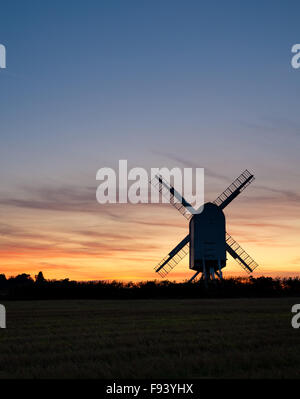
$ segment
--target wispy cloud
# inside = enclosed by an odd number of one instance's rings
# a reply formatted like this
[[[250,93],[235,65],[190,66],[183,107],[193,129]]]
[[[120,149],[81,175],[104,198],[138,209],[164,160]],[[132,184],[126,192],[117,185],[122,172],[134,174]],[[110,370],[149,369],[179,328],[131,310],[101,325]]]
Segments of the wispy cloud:
[[[155,151],[155,153],[171,160],[179,163],[186,167],[195,168],[199,168],[199,163],[195,162],[191,160],[188,160],[182,157],[175,154],[165,152],[161,152]],[[229,183],[231,182],[230,178],[222,174],[214,172],[214,171],[208,168],[205,168],[205,173],[206,175],[226,182]]]
[[[51,186],[30,187],[26,186],[13,197],[0,195],[0,206],[3,215],[9,215],[0,226],[0,254],[4,263],[13,264],[21,270],[21,264],[34,265],[33,269],[51,267],[59,274],[65,270],[75,276],[89,276],[88,272],[80,267],[80,263],[95,265],[113,264],[116,269],[111,275],[118,275],[117,269],[120,262],[126,265],[122,277],[130,275],[140,264],[141,268],[137,275],[150,275],[146,269],[149,263],[153,264],[175,246],[184,229],[189,229],[186,220],[169,204],[109,204],[102,206],[96,202],[96,187],[68,185],[64,186],[52,184]],[[294,250],[295,243],[288,239],[298,234],[297,225],[293,223],[299,210],[299,195],[296,191],[256,185],[256,191],[234,208],[231,217],[227,219],[229,232],[247,250],[248,244],[261,250],[265,249],[270,253],[279,248],[287,251]],[[225,187],[231,183],[231,179],[224,175],[208,171],[211,176],[223,182]],[[175,155],[174,160],[190,167],[198,166]],[[97,275],[97,266],[94,267],[93,278]],[[255,214],[255,219],[251,219],[251,208]],[[109,274],[101,274],[102,278]]]
[[[300,135],[300,123],[294,120],[288,118],[280,117],[271,116],[273,117],[263,117],[256,121],[255,122],[251,121],[245,121],[239,122],[245,127],[251,129],[262,131],[277,133],[277,132],[287,134],[291,134],[296,136]]]
[[[255,184],[255,188],[259,190],[274,194],[275,195],[269,196],[255,196],[256,200],[267,201],[273,200],[275,198],[283,197],[289,201],[295,201],[300,202],[300,194],[296,191],[276,188],[265,185]],[[158,154],[164,157],[174,161],[178,162],[184,166],[194,168],[200,167],[198,163],[191,160],[188,160],[182,157],[175,154],[170,153],[156,152]],[[205,168],[205,173],[207,176],[215,178],[225,182],[231,184],[235,177],[231,178],[223,174],[217,173],[210,169]],[[300,125],[299,127],[299,133],[300,131]],[[227,187],[225,185],[224,189]]]
[[[97,210],[96,193],[96,187],[81,187],[69,186],[65,186],[47,187],[48,186],[36,187],[23,187],[23,192],[17,194],[14,198],[6,196],[2,194],[0,198],[0,206],[6,206],[22,208],[27,208],[39,210],[51,210],[69,212],[67,211],[88,212],[94,212]]]

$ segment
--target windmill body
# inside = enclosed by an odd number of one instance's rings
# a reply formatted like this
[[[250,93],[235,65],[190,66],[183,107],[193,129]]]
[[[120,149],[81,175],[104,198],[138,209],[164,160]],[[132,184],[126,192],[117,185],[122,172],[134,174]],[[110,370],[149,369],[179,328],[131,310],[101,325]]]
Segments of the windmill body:
[[[209,275],[219,271],[226,266],[226,241],[225,216],[223,211],[216,205],[210,202],[204,204],[203,210],[200,214],[196,214],[191,217],[189,224],[190,248],[189,267],[193,270]]]
[[[201,272],[201,278],[206,280],[218,278],[222,279],[222,270],[226,265],[226,254],[229,253],[240,265],[246,272],[251,273],[258,265],[248,253],[230,236],[226,230],[226,221],[223,209],[228,205],[254,180],[254,176],[247,169],[213,202],[204,203],[201,213],[191,212],[192,206],[161,176],[157,176],[150,182],[164,195],[167,193],[171,203],[179,212],[189,220],[189,234],[155,267],[155,271],[164,277],[178,264],[183,257],[189,253],[189,267],[196,272],[191,279],[192,280]]]

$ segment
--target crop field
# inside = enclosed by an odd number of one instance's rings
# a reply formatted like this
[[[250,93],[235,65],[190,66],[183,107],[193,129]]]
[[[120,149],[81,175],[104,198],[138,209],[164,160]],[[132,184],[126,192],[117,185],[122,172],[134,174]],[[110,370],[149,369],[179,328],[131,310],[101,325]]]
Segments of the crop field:
[[[296,303],[300,303],[300,298],[258,299],[140,300],[73,300],[6,302],[7,318],[7,329],[0,329],[0,378],[205,378],[300,378],[300,329],[291,328],[291,306]]]

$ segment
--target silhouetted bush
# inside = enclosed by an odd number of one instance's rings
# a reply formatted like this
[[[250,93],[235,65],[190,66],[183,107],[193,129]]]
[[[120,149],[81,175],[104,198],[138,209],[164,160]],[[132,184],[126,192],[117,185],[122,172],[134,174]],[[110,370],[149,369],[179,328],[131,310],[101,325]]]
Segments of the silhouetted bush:
[[[29,274],[21,274],[7,279],[4,274],[0,274],[0,299],[20,299],[140,299],[181,298],[211,298],[226,297],[230,298],[239,297],[269,297],[292,296],[300,296],[300,281],[299,277],[293,278],[274,279],[270,277],[228,278],[221,281],[218,280],[209,282],[207,288],[202,280],[190,283],[188,282],[178,283],[166,280],[162,281],[127,282],[113,281],[98,281],[78,282],[67,279],[59,280],[49,280],[45,279],[41,271],[33,280]]]

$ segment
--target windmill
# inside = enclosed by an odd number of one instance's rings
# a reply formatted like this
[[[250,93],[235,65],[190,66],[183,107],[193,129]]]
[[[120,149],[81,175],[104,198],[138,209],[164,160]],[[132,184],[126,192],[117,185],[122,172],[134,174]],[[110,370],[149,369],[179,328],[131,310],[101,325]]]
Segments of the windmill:
[[[189,234],[164,258],[159,263],[154,269],[161,277],[165,277],[185,256],[189,251],[189,268],[197,272],[190,278],[190,282],[197,277],[199,273],[202,273],[201,278],[206,281],[217,278],[222,279],[222,270],[226,265],[226,251],[232,256],[246,272],[250,274],[259,266],[252,258],[226,231],[225,216],[223,211],[226,206],[235,198],[254,180],[254,176],[246,169],[215,201],[204,203],[202,213],[193,214],[187,209],[193,209],[191,205],[161,176],[157,175],[149,182],[155,187],[164,195],[167,194],[172,204],[189,222]]]

